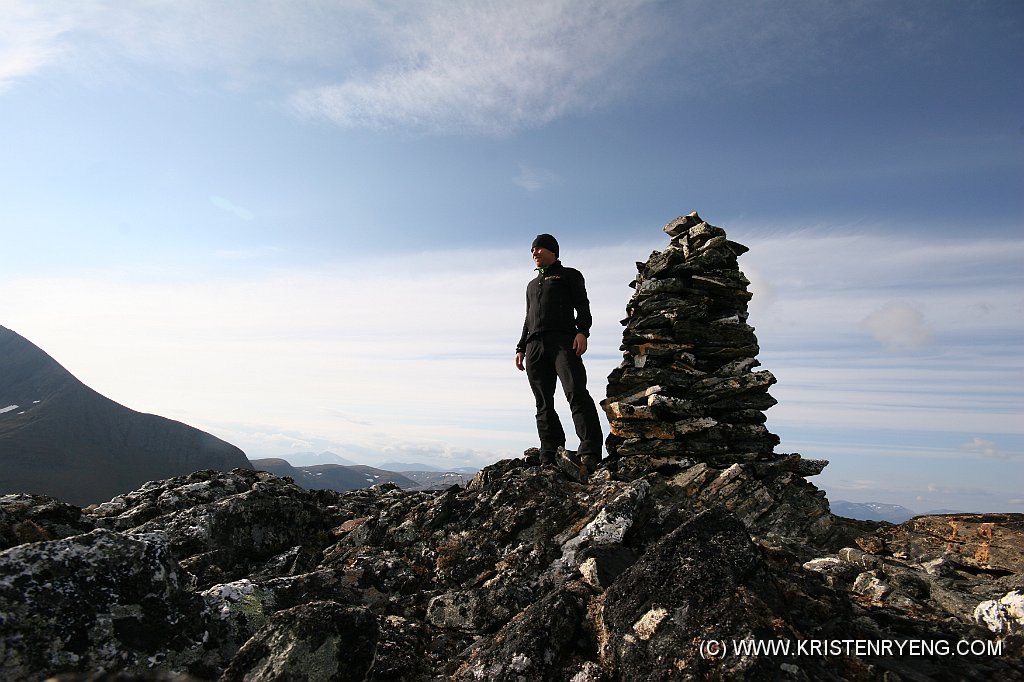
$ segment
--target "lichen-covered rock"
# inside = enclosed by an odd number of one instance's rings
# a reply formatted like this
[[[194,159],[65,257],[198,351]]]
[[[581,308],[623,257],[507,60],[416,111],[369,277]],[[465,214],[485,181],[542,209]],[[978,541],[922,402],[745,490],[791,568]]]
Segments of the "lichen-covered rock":
[[[1016,648],[1006,647],[1006,657],[942,655],[907,657],[861,655],[850,649],[831,656],[798,654],[797,643],[918,639],[938,649],[954,650],[959,639],[987,639],[976,629],[958,628],[947,622],[896,618],[882,610],[865,612],[862,604],[848,599],[844,593],[791,566],[786,559],[754,544],[737,517],[720,509],[706,511],[679,526],[646,552],[602,595],[593,614],[602,667],[607,679],[636,680],[659,679],[843,679],[982,679],[995,674],[1009,680],[1024,677],[1024,669]],[[752,651],[740,649],[740,642],[760,642],[790,649]]]
[[[181,671],[202,658],[207,632],[207,616],[203,600],[188,589],[188,577],[171,557],[166,538],[157,534],[132,536],[101,529],[59,540],[20,545],[0,554],[0,679],[20,680],[73,671],[143,671],[155,667]]]
[[[380,682],[402,679],[411,679],[424,672],[418,658],[411,654],[419,649],[419,632],[399,619],[380,619],[364,607],[345,606],[331,601],[314,601],[278,613],[244,645],[220,679],[224,682],[248,680],[287,680],[291,682]]]
[[[248,579],[233,582],[212,587],[200,593],[214,617],[225,625],[218,642],[223,650],[224,656],[229,659],[241,646],[269,621],[270,616],[279,609],[274,593]]]
[[[149,483],[141,489],[92,508],[89,512],[99,526],[135,533],[164,532],[169,539],[171,551],[186,570],[197,576],[201,588],[255,574],[278,575],[307,572],[317,565],[321,547],[328,543],[331,529],[341,523],[343,516],[331,503],[337,501],[337,493],[330,491],[308,491],[291,482],[268,473],[239,469],[232,472],[204,471],[182,477]]]
[[[591,595],[590,590],[578,583],[569,583],[554,589],[551,593],[523,610],[493,637],[481,640],[470,649],[464,662],[452,677],[457,680],[486,680],[498,682],[540,682],[557,679],[570,679],[569,671],[578,666],[593,650],[589,635],[584,628],[586,604]]]
[[[875,554],[912,558],[919,563],[940,559],[968,571],[1010,574],[1024,572],[1024,514],[959,514],[916,517],[902,524],[882,528],[872,535],[858,541],[862,548]]]
[[[95,673],[65,673],[51,677],[45,682],[205,682],[199,678],[187,674],[161,670],[150,670],[142,672],[130,672],[122,671],[109,673],[105,672]]]
[[[364,608],[354,608],[327,601],[310,603],[275,614],[271,621],[243,646],[222,676],[222,681],[255,679],[308,681],[331,680],[365,680],[373,660],[373,654],[379,634],[375,616]]]
[[[0,551],[24,543],[54,540],[88,532],[94,528],[92,521],[82,514],[81,509],[52,497],[26,494],[9,494],[0,496]]]
[[[600,634],[602,667],[611,679],[652,679],[751,676],[767,679],[778,674],[778,663],[764,658],[738,656],[706,661],[701,655],[700,644],[705,640],[796,638],[802,636],[823,635],[825,631],[802,631],[797,624],[789,622],[787,600],[793,598],[773,579],[770,568],[740,522],[730,514],[719,509],[706,511],[671,532],[649,550],[606,591],[597,620]],[[825,622],[825,605],[807,603],[821,622]]]
[[[149,518],[120,532],[104,529],[62,540],[21,545],[3,552],[1,661],[20,678],[98,669],[135,675],[164,671],[193,675],[198,679],[404,679],[562,679],[737,678],[876,679],[883,676],[979,679],[1023,676],[1019,635],[996,633],[973,618],[979,602],[999,599],[1020,585],[1021,574],[937,567],[888,554],[875,555],[850,547],[825,556],[847,524],[817,512],[819,496],[785,458],[737,463],[725,468],[685,459],[642,472],[637,457],[623,480],[614,460],[599,467],[586,486],[569,479],[555,466],[530,465],[525,458],[500,463],[481,472],[470,488],[431,493],[404,491],[388,486],[317,497],[282,480],[242,471],[152,484],[141,494],[125,496],[120,512],[97,520]],[[835,658],[747,655],[701,658],[699,643],[711,637],[795,642],[806,638],[918,638],[925,642],[1004,637],[1005,657],[883,660],[854,655]],[[254,509],[308,509],[296,533],[262,548],[255,541],[262,529],[282,527],[281,519],[260,519]],[[248,574],[210,585],[191,579],[175,560],[192,561],[196,546],[223,575]],[[217,531],[231,543],[231,552],[212,553],[192,525],[174,520],[218,519],[235,526]],[[152,508],[164,493],[184,488],[196,505],[153,515]],[[49,610],[26,608],[26,595]]]

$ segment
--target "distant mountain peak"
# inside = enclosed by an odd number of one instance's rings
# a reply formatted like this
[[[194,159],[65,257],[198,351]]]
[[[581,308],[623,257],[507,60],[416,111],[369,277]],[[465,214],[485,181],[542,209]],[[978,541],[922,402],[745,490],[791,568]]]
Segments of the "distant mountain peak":
[[[858,520],[877,521],[884,521],[896,524],[903,523],[918,514],[902,505],[874,502],[851,502],[843,500],[830,501],[830,507],[833,514]]]
[[[252,464],[257,470],[291,478],[299,485],[308,489],[323,489],[339,491],[353,490],[383,483],[393,483],[404,488],[416,487],[417,482],[397,473],[362,465],[319,464],[304,466],[294,466],[282,458],[252,459]]]

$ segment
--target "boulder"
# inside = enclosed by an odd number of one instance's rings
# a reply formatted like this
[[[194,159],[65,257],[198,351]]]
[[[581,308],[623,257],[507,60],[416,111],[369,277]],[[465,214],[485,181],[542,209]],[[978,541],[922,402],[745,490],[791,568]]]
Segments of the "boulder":
[[[85,533],[95,528],[91,519],[83,515],[80,508],[52,497],[20,493],[0,496],[0,550],[9,548],[22,543],[48,541]]]
[[[19,545],[0,554],[0,679],[34,679],[63,672],[108,671],[144,672],[155,667],[181,672],[202,661],[208,633],[208,615],[202,598],[190,589],[190,581],[172,557],[167,537],[161,534],[127,535],[99,528],[88,533],[63,539]]]

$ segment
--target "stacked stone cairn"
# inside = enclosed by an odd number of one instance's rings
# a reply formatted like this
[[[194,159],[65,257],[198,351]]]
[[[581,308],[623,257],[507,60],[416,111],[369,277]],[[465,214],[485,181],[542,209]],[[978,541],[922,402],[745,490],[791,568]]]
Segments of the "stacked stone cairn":
[[[637,263],[638,275],[630,285],[634,290],[623,324],[623,363],[609,374],[606,400],[601,401],[611,423],[606,445],[611,459],[640,455],[655,459],[687,459],[719,466],[740,462],[769,460],[781,457],[773,454],[779,438],[766,429],[764,411],[778,402],[766,392],[777,379],[768,371],[751,371],[760,364],[756,358],[759,349],[753,328],[747,324],[748,281],[738,267],[737,257],[750,249],[727,238],[724,229],[707,224],[694,212],[673,221],[664,227],[672,241],[664,251],[654,251],[646,263]]]

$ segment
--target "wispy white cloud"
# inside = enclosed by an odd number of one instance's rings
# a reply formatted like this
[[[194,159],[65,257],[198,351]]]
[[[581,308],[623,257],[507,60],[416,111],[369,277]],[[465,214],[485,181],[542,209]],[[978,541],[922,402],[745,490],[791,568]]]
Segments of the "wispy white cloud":
[[[530,192],[535,192],[561,182],[562,180],[557,174],[550,170],[541,168],[534,168],[520,163],[519,172],[513,179],[514,184]]]
[[[275,450],[283,448],[290,450],[312,450],[314,447],[313,443],[308,440],[282,433],[266,433],[259,431],[247,431],[244,436],[247,441],[252,442],[262,443]]]
[[[82,0],[72,3],[42,3],[31,0],[3,0],[0,6],[4,19],[0,29],[0,80],[24,77],[48,67],[64,69],[86,79],[101,81],[140,78],[130,75],[137,67],[154,66],[174,73],[209,78],[215,86],[236,89],[258,84],[275,86],[279,92],[291,90],[328,68],[345,71],[375,56],[380,32],[386,27],[378,18],[383,8],[371,0],[354,0],[342,4],[313,0],[294,0],[285,4],[274,0],[229,1],[212,3],[195,0],[155,0],[127,5],[109,0]]]
[[[451,132],[498,134],[521,128],[542,125],[569,112],[589,109],[616,93],[608,91],[628,84],[628,75],[642,64],[634,50],[657,26],[643,10],[647,0],[608,3],[597,0],[539,0],[513,3],[425,2],[395,14],[385,36],[392,53],[387,63],[367,73],[299,91],[291,97],[291,105],[300,115],[326,119],[344,127],[404,127]]]
[[[990,491],[982,488],[969,486],[956,486],[942,485],[935,483],[929,483],[927,489],[929,493],[936,493],[946,495],[971,496],[986,496],[990,495]]]
[[[344,127],[399,128],[477,134],[498,134],[546,123],[567,114],[600,106],[632,90],[636,74],[648,66],[661,43],[650,38],[662,28],[647,9],[651,0],[625,0],[611,4],[597,0],[528,0],[506,3],[436,0],[414,3],[360,1],[336,4],[315,0],[206,3],[183,0],[132,5],[92,0],[43,11],[35,3],[5,0],[4,27],[0,29],[0,89],[46,66],[60,66],[92,79],[128,78],[136,66],[156,66],[177,73],[208,77],[212,83],[237,90],[258,83],[278,92],[297,115],[330,121]]]
[[[18,79],[32,74],[62,58],[64,51],[59,38],[74,25],[69,18],[42,3],[13,0],[3,0],[0,4],[0,15],[3,19],[0,23],[0,94],[10,88]]]
[[[841,490],[858,491],[862,491],[867,490],[876,491],[885,486],[880,481],[869,479],[858,479],[854,480],[841,480],[835,487]]]
[[[218,195],[214,195],[209,197],[210,202],[216,207],[222,210],[233,214],[240,219],[246,221],[250,221],[254,219],[255,215],[249,210],[232,202],[230,200]]]

